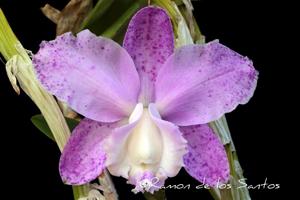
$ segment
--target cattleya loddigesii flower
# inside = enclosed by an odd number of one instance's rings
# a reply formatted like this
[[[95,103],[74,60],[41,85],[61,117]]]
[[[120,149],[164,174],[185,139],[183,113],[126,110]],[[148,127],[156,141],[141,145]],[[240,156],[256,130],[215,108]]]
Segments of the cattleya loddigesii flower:
[[[69,33],[64,34],[49,42],[43,42],[33,60],[37,76],[43,86],[60,100],[67,102],[70,107],[85,117],[73,131],[72,135],[64,149],[60,161],[59,170],[64,183],[76,185],[87,183],[98,177],[106,167],[113,176],[121,176],[127,179],[129,183],[135,185],[135,192],[142,191],[153,192],[163,185],[166,179],[177,175],[180,169],[184,167],[190,175],[199,181],[214,186],[219,182],[227,182],[229,178],[229,166],[224,147],[207,123],[217,119],[224,114],[233,110],[239,104],[245,104],[252,96],[256,86],[257,73],[250,60],[244,57],[215,41],[202,45],[187,45],[174,50],[174,36],[170,19],[164,10],[157,7],[149,6],[140,10],[131,20],[122,47],[112,40],[96,36],[87,30],[78,33],[76,37]],[[152,185],[146,187],[140,183],[154,178],[158,180]]]

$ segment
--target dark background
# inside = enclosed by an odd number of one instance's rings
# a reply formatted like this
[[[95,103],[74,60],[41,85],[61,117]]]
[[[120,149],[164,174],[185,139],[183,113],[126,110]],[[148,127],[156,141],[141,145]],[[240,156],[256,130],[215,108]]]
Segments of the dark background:
[[[283,189],[290,186],[282,180],[287,176],[291,176],[291,172],[283,169],[284,164],[293,165],[293,160],[288,158],[289,153],[284,151],[289,144],[284,141],[284,137],[295,138],[288,135],[296,133],[288,129],[290,116],[282,113],[287,109],[286,104],[292,104],[288,96],[289,88],[283,84],[289,82],[289,75],[285,74],[286,70],[290,75],[292,65],[288,64],[289,59],[284,55],[290,51],[286,45],[291,36],[287,33],[288,27],[288,21],[284,19],[284,5],[271,1],[265,1],[265,5],[259,0],[200,0],[192,2],[195,8],[194,13],[202,31],[208,41],[220,38],[220,42],[240,53],[252,59],[256,68],[260,73],[257,89],[254,96],[247,105],[239,106],[237,110],[227,115],[227,117],[232,134],[245,175],[248,179],[248,184],[263,184],[266,177],[269,183],[277,183],[281,184],[281,189],[277,190],[260,189],[250,190],[253,200],[276,199],[282,199]],[[16,200],[22,197],[30,199],[72,199],[72,192],[70,187],[62,184],[58,172],[59,151],[56,145],[37,130],[30,122],[30,117],[40,112],[23,92],[19,97],[14,92],[6,76],[4,66],[0,62],[0,88],[1,126],[0,133],[2,173],[5,178],[1,180],[5,185],[5,191]],[[18,38],[26,48],[36,52],[39,44],[42,40],[52,40],[55,36],[55,25],[42,14],[39,8],[48,2],[55,7],[61,9],[69,0],[33,0],[29,1],[9,0],[0,0],[0,5]],[[207,191],[203,190],[167,190],[168,199],[211,199]],[[125,179],[115,178],[117,188],[121,200],[143,199],[141,195],[135,196],[129,192],[132,187],[125,184]],[[199,184],[182,171],[176,178],[169,179],[167,184],[189,183],[195,185]]]

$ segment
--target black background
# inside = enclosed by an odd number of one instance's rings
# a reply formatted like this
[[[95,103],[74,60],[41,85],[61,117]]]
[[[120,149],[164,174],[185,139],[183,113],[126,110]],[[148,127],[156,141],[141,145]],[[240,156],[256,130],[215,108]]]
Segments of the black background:
[[[260,189],[250,190],[253,200],[276,199],[281,199],[282,189],[289,187],[282,179],[293,174],[281,168],[284,164],[293,165],[293,161],[288,158],[289,152],[284,152],[288,144],[282,139],[296,133],[288,130],[289,115],[284,115],[286,102],[293,103],[286,94],[290,92],[285,84],[289,78],[285,71],[291,72],[292,65],[288,64],[288,58],[283,55],[289,51],[286,45],[291,36],[287,34],[288,26],[288,21],[283,18],[285,9],[283,4],[272,1],[266,1],[264,6],[260,0],[200,0],[192,2],[195,8],[195,15],[202,31],[208,41],[220,38],[220,42],[240,53],[252,59],[256,68],[260,73],[257,89],[253,98],[247,105],[239,106],[237,110],[227,115],[228,121],[244,173],[248,180],[248,184],[262,184],[267,177],[269,183],[281,183],[281,189],[277,190]],[[1,131],[0,135],[2,172],[4,178],[3,182],[6,186],[4,191],[15,199],[27,198],[32,199],[72,199],[72,193],[70,187],[62,184],[58,172],[59,151],[56,145],[33,127],[29,119],[33,115],[40,112],[23,92],[19,97],[15,94],[7,79],[4,67],[0,62],[0,83]],[[36,52],[39,44],[42,40],[52,40],[55,36],[55,25],[40,13],[39,8],[47,2],[59,9],[63,8],[68,0],[33,0],[29,1],[9,0],[0,0],[0,4],[18,38],[26,48]],[[208,192],[204,190],[167,190],[168,199],[210,199]],[[143,199],[141,195],[136,196],[129,192],[132,187],[125,184],[125,180],[120,178],[114,178],[121,200]],[[194,185],[199,184],[182,171],[177,177],[168,180],[168,184],[190,183]]]

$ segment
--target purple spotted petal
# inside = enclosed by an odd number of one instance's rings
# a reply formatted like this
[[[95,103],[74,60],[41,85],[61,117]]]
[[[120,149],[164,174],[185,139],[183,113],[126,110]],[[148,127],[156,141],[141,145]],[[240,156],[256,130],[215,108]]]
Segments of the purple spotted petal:
[[[59,99],[68,103],[73,109],[86,117],[97,121],[108,122],[116,121],[130,114],[136,103],[139,90],[139,78],[132,60],[128,53],[120,46],[112,40],[96,36],[87,30],[80,32],[75,38],[70,32],[58,37],[53,41],[42,43],[38,52],[34,57],[33,61],[38,78],[45,88]]]
[[[156,79],[157,74],[165,60],[173,53],[174,47],[174,38],[172,29],[172,25],[170,19],[167,14],[163,9],[151,6],[141,9],[132,19],[129,24],[125,37],[123,46],[129,53],[133,59],[139,73],[141,81],[141,92],[140,101],[146,104],[153,102],[154,98],[154,83]]]
[[[112,129],[118,125],[118,123],[102,123],[98,122],[85,118],[80,123],[74,130],[71,137],[68,142],[63,151],[62,155],[60,159],[59,170],[63,181],[67,184],[77,185],[84,184],[91,181],[99,176],[105,167],[106,155],[103,149],[102,144],[103,139],[107,137],[111,133]]]
[[[191,45],[185,46],[179,49],[168,59],[158,75],[156,85],[156,104],[163,118],[178,125],[184,126],[200,124],[204,124],[217,119],[225,113],[230,112],[239,104],[245,104],[252,96],[256,87],[257,77],[257,72],[254,68],[251,61],[247,58],[240,55],[219,43],[215,41],[204,45]]]
[[[192,126],[182,127],[180,129],[188,143],[188,148],[189,152],[184,156],[184,160],[185,168],[189,174],[197,180],[203,183],[207,184],[211,186],[216,186],[217,183],[226,183],[229,179],[229,165],[224,147],[212,130],[207,124],[202,125],[196,125]]]

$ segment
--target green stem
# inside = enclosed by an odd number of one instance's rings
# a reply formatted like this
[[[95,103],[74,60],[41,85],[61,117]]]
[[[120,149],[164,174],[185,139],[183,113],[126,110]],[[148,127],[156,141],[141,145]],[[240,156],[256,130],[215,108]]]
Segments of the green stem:
[[[209,188],[209,191],[214,200],[221,200],[221,197],[219,189],[215,188],[211,188],[210,190]]]
[[[0,47],[0,52],[7,61],[15,55],[18,55],[19,53],[16,48],[16,47],[18,43],[17,37],[15,35],[12,31],[4,15],[0,7]]]
[[[37,106],[40,110],[44,117],[51,131],[60,150],[62,150],[68,139],[70,135],[70,131],[62,114],[59,108],[55,99],[42,88],[41,88],[39,83],[35,76],[31,60],[26,51],[22,46],[13,32],[8,23],[1,9],[0,10],[0,52],[4,57],[8,61],[6,67],[10,66],[15,68],[13,73],[8,73],[9,78],[16,78],[18,81],[20,86],[23,90],[32,100]],[[85,190],[89,187],[86,185],[82,186],[73,186],[74,195],[76,195],[76,200],[81,196],[85,194]],[[11,63],[13,65],[8,65]],[[15,83],[11,83],[14,85]]]
[[[103,194],[105,198],[105,200],[118,200],[118,195],[113,183],[110,175],[107,169],[105,169],[103,173],[98,177],[98,180],[100,184],[103,189]]]
[[[87,197],[90,190],[89,184],[85,184],[85,185],[76,186],[72,186],[73,192],[74,200],[77,200],[82,197]]]

